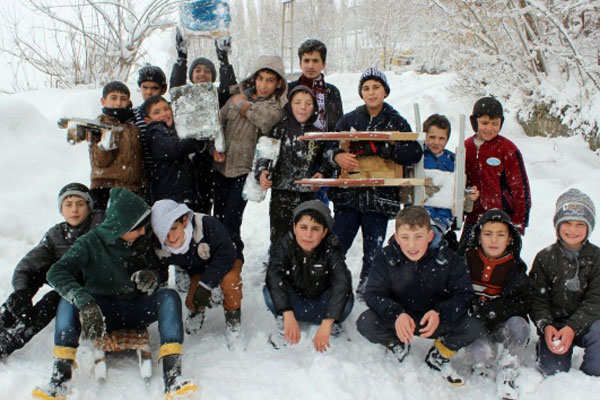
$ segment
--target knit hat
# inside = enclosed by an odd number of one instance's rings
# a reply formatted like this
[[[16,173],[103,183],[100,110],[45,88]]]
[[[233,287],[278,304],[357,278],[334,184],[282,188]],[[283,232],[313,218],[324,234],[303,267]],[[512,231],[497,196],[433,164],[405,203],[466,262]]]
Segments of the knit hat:
[[[554,225],[557,230],[562,222],[569,221],[581,221],[587,224],[588,230],[587,234],[589,235],[593,229],[595,224],[595,207],[590,197],[584,193],[577,189],[572,188],[559,196],[556,203],[556,209],[554,217]]]
[[[192,79],[193,71],[195,67],[199,65],[203,65],[210,69],[212,76],[212,82],[216,82],[216,69],[213,62],[208,59],[203,57],[199,57],[194,60],[191,64],[189,70],[189,76],[190,82]]]
[[[333,227],[333,219],[329,207],[325,205],[322,201],[318,200],[310,200],[302,203],[297,206],[293,211],[293,220],[302,212],[308,210],[313,210],[317,212],[322,215],[326,222],[327,227],[330,232]]]
[[[143,82],[154,82],[160,85],[163,90],[167,88],[166,76],[160,67],[149,64],[146,64],[139,70],[137,83],[139,88]]]
[[[58,206],[59,212],[62,212],[62,204],[65,198],[72,196],[77,196],[85,200],[89,208],[90,212],[93,210],[93,201],[91,197],[89,188],[81,183],[74,182],[66,185],[59,191],[58,198]]]
[[[152,207],[151,222],[153,230],[160,242],[161,246],[163,246],[168,235],[170,229],[175,221],[182,216],[187,214],[190,219],[193,213],[188,207],[188,206],[182,203],[178,203],[169,199],[165,199],[163,200],[156,201]]]
[[[380,70],[374,67],[368,67],[363,73],[360,78],[358,89],[359,95],[362,99],[361,89],[363,84],[366,80],[372,79],[380,82],[384,87],[387,96],[390,92],[390,88],[386,77],[384,73]]]
[[[492,97],[484,97],[476,101],[473,107],[473,111],[470,117],[470,121],[474,132],[478,131],[477,117],[487,116],[491,118],[501,118],[501,128],[504,121],[503,109],[502,105],[496,98]]]

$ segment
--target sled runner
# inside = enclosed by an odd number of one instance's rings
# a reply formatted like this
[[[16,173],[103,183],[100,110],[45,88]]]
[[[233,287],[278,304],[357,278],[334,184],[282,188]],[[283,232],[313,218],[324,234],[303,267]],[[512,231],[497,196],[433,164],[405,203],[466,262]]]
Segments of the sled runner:
[[[144,380],[148,382],[152,374],[152,364],[149,340],[149,335],[147,329],[123,329],[109,332],[103,337],[94,341],[94,352],[95,360],[94,373],[97,379],[103,380],[106,379],[107,371],[106,359],[107,353],[116,352],[122,352],[132,350],[136,351],[141,375]]]
[[[277,161],[280,150],[280,140],[275,139],[265,136],[261,136],[259,139],[256,147],[252,170],[247,176],[242,193],[243,198],[249,200],[259,202],[265,199],[266,194],[266,190],[263,190],[259,183],[255,178],[255,172],[258,167],[258,162],[260,159],[269,160],[269,163],[266,169],[271,171]]]
[[[67,129],[67,142],[73,145],[83,141],[99,140],[99,147],[105,150],[112,150],[117,148],[116,142],[115,133],[123,132],[123,126],[114,125],[102,123],[96,120],[77,118],[61,118],[58,122],[58,128]]]
[[[226,1],[218,0],[195,0],[193,1],[184,1],[180,6],[180,20],[185,36],[202,36],[216,39],[229,37],[229,27],[231,20],[229,5]]]

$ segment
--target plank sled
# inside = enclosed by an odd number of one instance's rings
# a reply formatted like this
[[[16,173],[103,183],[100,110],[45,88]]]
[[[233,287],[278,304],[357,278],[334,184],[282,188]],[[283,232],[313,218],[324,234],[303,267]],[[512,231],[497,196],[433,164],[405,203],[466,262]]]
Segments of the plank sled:
[[[304,135],[297,138],[300,140],[325,140],[323,141],[333,140],[337,141],[348,140],[367,141],[365,140],[384,141],[396,141],[417,140],[420,133],[408,132],[390,131],[386,132],[368,131],[344,131],[342,132],[308,132]]]
[[[125,126],[119,125],[115,125],[102,123],[97,120],[78,118],[60,118],[57,124],[60,129],[67,129],[67,142],[73,145],[83,141],[99,141],[99,147],[105,150],[112,150],[117,148],[115,134],[123,132]]]
[[[346,178],[309,178],[295,181],[294,183],[304,186],[310,186],[319,187],[323,186],[328,187],[365,187],[388,186],[410,186],[425,185],[426,179],[412,178]]]
[[[150,379],[152,374],[152,365],[149,336],[147,329],[121,329],[107,333],[104,337],[97,339],[94,343],[94,353],[95,359],[94,374],[97,379],[102,380],[106,379],[107,371],[106,359],[107,353],[128,351],[132,350],[136,352],[138,359],[138,364],[141,376],[146,382]]]

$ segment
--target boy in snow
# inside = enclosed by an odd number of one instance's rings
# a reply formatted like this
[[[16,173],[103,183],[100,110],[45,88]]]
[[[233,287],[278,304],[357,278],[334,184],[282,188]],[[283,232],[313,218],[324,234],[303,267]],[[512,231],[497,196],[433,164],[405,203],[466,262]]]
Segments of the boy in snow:
[[[160,245],[155,250],[165,269],[169,265],[175,265],[188,275],[190,281],[185,304],[189,311],[186,321],[186,333],[191,334],[199,332],[205,317],[205,307],[211,307],[212,290],[220,286],[223,292],[223,306],[225,313],[227,344],[231,350],[241,345],[241,304],[242,296],[241,265],[234,265],[235,250],[225,227],[216,218],[198,213],[194,213],[185,205],[168,199],[157,201],[152,208],[152,226]]]
[[[570,368],[574,345],[585,348],[580,369],[587,375],[600,376],[600,248],[590,243],[588,239],[595,225],[595,207],[590,197],[577,189],[570,189],[558,197],[553,221],[557,236],[557,242],[537,253],[530,274],[530,280],[534,289],[530,316],[538,331],[537,358],[539,367],[544,375],[552,375],[559,372],[567,372]]]
[[[322,141],[302,141],[297,139],[306,132],[319,131],[317,127],[313,125],[317,118],[318,112],[317,101],[312,90],[300,84],[290,91],[285,109],[287,114],[270,132],[268,136],[280,141],[280,147],[279,160],[274,167],[270,167],[270,160],[259,159],[255,172],[255,176],[264,190],[272,189],[269,208],[271,247],[292,228],[293,209],[301,203],[316,198],[315,192],[312,188],[296,185],[293,181],[309,177],[316,178],[322,178],[321,167],[324,145]]]
[[[319,200],[312,200],[301,203],[293,211],[293,231],[282,237],[274,246],[267,271],[266,282],[263,292],[267,307],[276,317],[277,331],[270,335],[269,341],[276,349],[288,343],[293,345],[300,341],[301,335],[298,320],[320,325],[313,339],[314,349],[322,353],[330,347],[330,337],[339,335],[342,329],[341,324],[351,312],[354,303],[350,272],[346,266],[342,249],[337,239],[331,232],[333,222],[329,208]]]
[[[479,218],[485,211],[495,208],[502,209],[510,216],[511,220],[522,236],[528,223],[531,200],[529,184],[524,162],[520,151],[512,141],[499,134],[504,121],[503,109],[501,103],[493,97],[485,97],[478,100],[474,105],[470,121],[475,135],[465,140],[467,187],[477,187],[480,195],[471,212],[467,213],[460,240],[458,252],[463,255],[472,236],[472,231]]]
[[[495,343],[503,343],[503,351],[499,359],[499,367],[496,377],[498,399],[518,399],[516,380],[519,374],[520,357],[524,354],[529,338],[530,330],[527,315],[530,304],[530,286],[527,274],[527,266],[520,256],[522,242],[520,234],[504,211],[495,208],[484,213],[475,227],[473,238],[466,252],[466,259],[476,297],[472,301],[468,313],[484,323],[486,334],[465,348],[466,358],[472,366],[474,373],[485,375],[497,356]]]
[[[153,200],[170,199],[187,204],[191,208],[196,211],[200,211],[200,201],[198,197],[198,191],[195,185],[193,165],[189,155],[204,151],[207,142],[192,138],[179,138],[174,124],[173,112],[169,103],[161,96],[153,96],[146,100],[141,107],[147,125],[146,132],[146,139],[152,162],[151,177],[151,191]]]
[[[64,398],[75,362],[80,333],[84,339],[97,339],[114,330],[126,328],[139,329],[157,321],[160,340],[159,358],[162,360],[166,399],[174,399],[197,390],[197,386],[192,382],[181,377],[181,359],[183,336],[181,313],[181,300],[174,290],[157,287],[166,277],[166,272],[162,269],[151,248],[150,238],[145,233],[145,227],[150,217],[150,208],[142,198],[123,188],[113,188],[111,192],[105,220],[96,228],[78,239],[72,247],[47,273],[47,280],[62,297],[58,306],[55,327],[54,365],[51,379],[47,385],[34,389],[34,398],[47,399]]]
[[[214,215],[225,225],[236,248],[236,262],[240,269],[243,262],[243,244],[240,233],[243,213],[247,202],[242,196],[243,188],[247,175],[252,169],[255,149],[259,136],[266,134],[285,116],[283,108],[287,101],[287,87],[283,62],[279,56],[258,56],[252,74],[231,90],[234,94],[220,110],[220,117],[224,133],[225,148],[224,153],[213,152],[215,178]]]
[[[127,86],[121,82],[113,81],[104,86],[101,101],[102,107],[102,113],[97,119],[102,123],[121,127],[122,131],[113,131],[113,140],[116,147],[108,149],[100,146],[100,138],[94,135],[89,138],[89,150],[91,169],[91,194],[97,209],[105,210],[111,188],[120,187],[136,192],[141,192],[143,176],[142,153],[139,128],[134,124],[135,119],[130,100],[130,92]]]
[[[397,187],[362,187],[358,188],[331,188],[328,193],[330,199],[334,204],[334,234],[339,238],[345,253],[349,250],[360,227],[363,235],[363,261],[357,293],[363,295],[374,253],[382,246],[386,233],[388,220],[396,215],[401,205]],[[359,79],[358,92],[365,104],[358,107],[353,111],[343,116],[336,126],[336,131],[391,131],[412,132],[411,128],[407,121],[392,107],[383,100],[389,95],[390,89],[385,74],[372,66],[366,69]],[[350,143],[350,152],[346,152],[335,142],[329,142],[326,158],[334,167],[349,170],[356,170],[359,165],[357,157],[371,156],[375,155],[402,165],[411,165],[419,161],[422,155],[422,149],[417,141],[386,142],[382,141],[358,141]]]
[[[426,364],[453,385],[464,385],[464,379],[450,366],[450,358],[460,349],[477,339],[483,332],[483,325],[479,320],[466,314],[473,297],[473,290],[464,260],[446,246],[444,241],[436,241],[439,245],[433,245],[435,234],[430,225],[430,216],[424,207],[410,206],[401,210],[396,217],[396,232],[385,247],[375,255],[364,297],[369,309],[361,314],[357,322],[358,331],[371,342],[383,345],[392,352],[400,363],[408,353],[414,336],[436,339],[425,359]]]
[[[58,208],[65,221],[55,225],[48,230],[38,245],[28,252],[18,263],[13,274],[12,283],[14,291],[0,308],[0,359],[7,357],[14,351],[22,347],[54,318],[60,295],[54,291],[49,292],[33,305],[33,298],[38,291],[46,282],[46,274],[52,265],[64,255],[78,238],[98,225],[103,217],[103,213],[99,211],[93,211],[93,202],[88,189],[85,185],[78,183],[70,183],[62,188],[58,194]]]

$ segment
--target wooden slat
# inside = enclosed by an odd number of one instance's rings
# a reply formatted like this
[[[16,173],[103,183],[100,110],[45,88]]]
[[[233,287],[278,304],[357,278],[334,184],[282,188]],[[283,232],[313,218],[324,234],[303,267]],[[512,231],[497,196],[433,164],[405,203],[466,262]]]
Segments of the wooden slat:
[[[321,179],[304,179],[295,181],[294,183],[305,186],[321,186],[344,187],[349,187],[364,186],[368,187],[383,186],[421,186],[426,184],[426,180],[417,178],[381,178],[337,179],[323,178]]]
[[[386,132],[368,131],[346,131],[342,132],[308,132],[304,135],[298,138],[300,140],[322,140],[326,141],[331,140],[339,141],[343,140],[366,141],[364,140],[383,141],[410,141],[417,140],[419,133],[411,132],[390,131]]]

